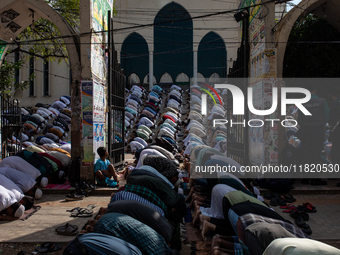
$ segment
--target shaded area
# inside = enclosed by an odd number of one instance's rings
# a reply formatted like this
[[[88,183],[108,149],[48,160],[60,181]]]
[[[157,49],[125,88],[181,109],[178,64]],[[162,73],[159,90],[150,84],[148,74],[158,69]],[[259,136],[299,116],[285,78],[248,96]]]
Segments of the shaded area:
[[[198,52],[198,72],[202,74],[205,77],[210,77],[213,73],[217,73],[221,77],[226,77],[227,74],[226,63],[227,54],[225,45],[223,39],[219,35],[214,32],[210,32],[204,36],[199,45]]]
[[[140,80],[148,74],[149,70],[149,52],[147,43],[145,39],[139,33],[133,32],[124,40],[121,51],[121,67],[123,68],[125,76],[128,77],[133,73],[137,75]]]
[[[190,14],[179,4],[172,2],[162,8],[158,13],[154,21],[155,24],[159,24],[154,26],[154,74],[157,80],[160,80],[161,76],[166,72],[168,72],[174,81],[178,74],[183,72],[190,77],[192,77],[193,71],[193,25]],[[187,19],[189,20],[176,21],[182,19]]]

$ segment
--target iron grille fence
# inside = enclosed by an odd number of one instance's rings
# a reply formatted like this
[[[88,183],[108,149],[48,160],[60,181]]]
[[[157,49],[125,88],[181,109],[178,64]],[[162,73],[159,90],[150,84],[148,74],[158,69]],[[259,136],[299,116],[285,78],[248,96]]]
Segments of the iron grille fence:
[[[22,148],[21,139],[21,133],[22,129],[21,120],[21,109],[19,105],[19,100],[10,98],[8,95],[0,94],[1,100],[1,132],[0,137],[1,135],[1,154],[2,158],[15,155]]]

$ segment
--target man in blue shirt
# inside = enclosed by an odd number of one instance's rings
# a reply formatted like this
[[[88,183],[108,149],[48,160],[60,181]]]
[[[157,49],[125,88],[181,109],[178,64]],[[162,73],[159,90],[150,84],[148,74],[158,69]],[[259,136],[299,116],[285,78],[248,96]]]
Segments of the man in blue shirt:
[[[118,184],[118,177],[113,166],[107,158],[108,157],[108,153],[105,147],[99,147],[97,150],[98,156],[99,154],[100,159],[98,159],[94,166],[94,168],[95,176],[99,185],[107,185],[111,187],[116,187]],[[115,180],[111,180],[111,177],[115,178],[113,179]]]

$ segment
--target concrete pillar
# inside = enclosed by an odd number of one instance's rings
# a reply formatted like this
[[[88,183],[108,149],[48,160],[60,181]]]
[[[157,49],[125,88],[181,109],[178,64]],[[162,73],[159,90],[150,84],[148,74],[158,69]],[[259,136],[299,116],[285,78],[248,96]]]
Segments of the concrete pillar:
[[[275,46],[275,36],[273,31],[271,30],[276,26],[275,15],[275,2],[274,2],[270,0],[265,0],[261,2],[263,3],[265,8],[262,7],[262,12],[264,12],[265,32],[265,36],[266,48],[274,48]]]
[[[151,90],[153,86],[154,83],[153,78],[153,52],[151,51],[149,51],[149,89]]]
[[[193,84],[197,84],[198,70],[198,55],[197,51],[194,51],[193,54]]]

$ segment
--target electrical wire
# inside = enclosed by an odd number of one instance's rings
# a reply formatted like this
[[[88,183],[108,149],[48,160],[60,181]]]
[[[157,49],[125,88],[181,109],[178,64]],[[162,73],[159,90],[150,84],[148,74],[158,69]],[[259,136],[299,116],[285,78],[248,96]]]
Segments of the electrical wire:
[[[194,17],[190,17],[181,19],[173,20],[169,21],[169,20],[161,22],[155,23],[144,24],[121,28],[109,30],[112,32],[122,31],[141,28],[150,27],[157,25],[185,21],[190,20],[201,19],[203,18],[216,16],[231,13],[236,13],[242,11],[259,6],[273,2],[277,1],[276,0],[272,0],[270,1],[265,3],[261,3],[248,6],[243,8],[239,8],[230,10],[217,12],[208,14],[200,15]],[[27,42],[36,42],[52,40],[57,39],[62,39],[71,38],[77,36],[83,36],[91,34],[96,34],[108,32],[108,30],[102,30],[100,31],[94,31],[88,32],[72,35],[66,35],[57,37],[47,38],[32,40],[24,41]],[[11,42],[7,44],[14,44],[14,42]],[[2,43],[0,43],[0,45],[5,45]]]

